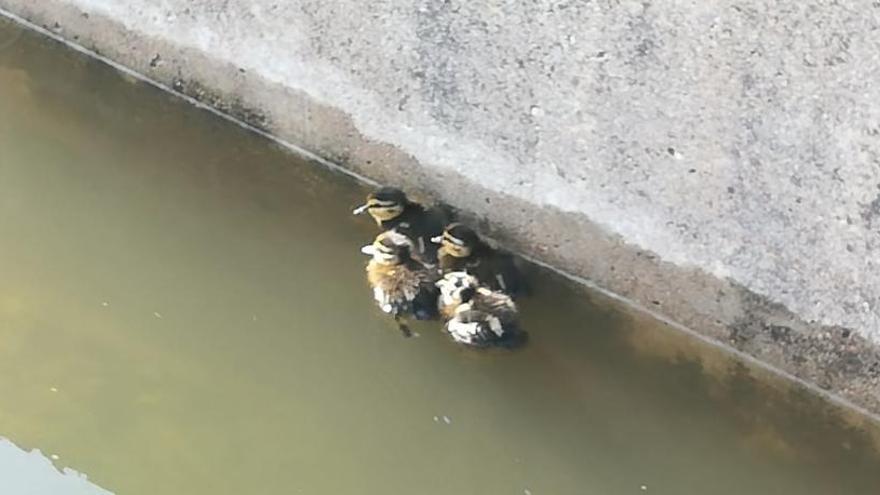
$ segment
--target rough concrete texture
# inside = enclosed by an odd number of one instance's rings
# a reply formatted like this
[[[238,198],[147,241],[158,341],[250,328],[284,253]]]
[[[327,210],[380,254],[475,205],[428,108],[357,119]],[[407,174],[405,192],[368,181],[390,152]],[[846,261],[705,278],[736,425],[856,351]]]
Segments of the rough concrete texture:
[[[514,249],[590,280],[707,336],[880,413],[880,84],[880,2],[797,0],[637,2],[575,1],[296,0],[0,0],[0,7],[284,139],[380,181],[397,183],[457,206],[480,227]]]

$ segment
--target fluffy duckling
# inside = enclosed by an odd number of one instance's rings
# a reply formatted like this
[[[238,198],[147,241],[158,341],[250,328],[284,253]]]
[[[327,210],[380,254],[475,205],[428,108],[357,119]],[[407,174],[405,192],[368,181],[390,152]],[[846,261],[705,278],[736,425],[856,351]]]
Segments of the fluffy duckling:
[[[402,190],[392,187],[381,187],[368,195],[366,203],[352,211],[356,215],[368,212],[382,231],[396,230],[410,239],[415,247],[413,256],[423,263],[430,266],[436,265],[438,246],[429,240],[441,234],[445,225],[451,220],[451,214],[447,209],[438,207],[426,208],[420,204],[410,200]]]
[[[409,336],[411,333],[403,320],[404,316],[411,315],[418,319],[430,319],[436,316],[438,289],[434,284],[437,278],[434,270],[429,270],[411,257],[412,241],[404,235],[392,230],[380,234],[371,245],[364,246],[360,251],[372,257],[366,268],[368,281],[373,290],[374,299],[382,311],[393,316],[404,335]]]
[[[455,222],[446,227],[442,235],[432,238],[432,242],[439,244],[438,259],[438,266],[442,274],[458,271],[466,271],[475,276],[485,286],[495,291],[500,291],[515,297],[525,292],[524,280],[511,255],[494,249],[481,240],[475,231],[464,225]]]
[[[438,303],[439,311],[446,319],[445,329],[456,342],[475,347],[502,346],[513,346],[521,342],[524,335],[518,328],[516,305],[509,295],[480,286],[477,278],[466,272],[457,271],[448,273],[435,284],[440,290],[440,297]]]

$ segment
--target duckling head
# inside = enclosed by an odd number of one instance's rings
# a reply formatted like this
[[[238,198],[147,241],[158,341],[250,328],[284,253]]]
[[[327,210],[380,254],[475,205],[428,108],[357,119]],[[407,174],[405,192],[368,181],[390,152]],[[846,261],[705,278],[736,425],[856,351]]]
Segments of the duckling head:
[[[432,238],[433,242],[441,244],[441,248],[445,253],[458,258],[464,258],[470,256],[480,243],[480,238],[471,228],[459,223],[454,223],[447,226],[442,235]]]
[[[376,237],[373,243],[365,246],[361,248],[361,252],[372,257],[375,262],[384,265],[396,265],[401,264],[410,259],[410,254],[413,246],[409,238],[393,230],[384,232]]]
[[[435,284],[440,290],[440,296],[441,300],[444,305],[456,305],[466,303],[472,298],[479,283],[476,277],[466,272],[460,271],[447,273],[447,274]]]
[[[368,195],[365,204],[353,210],[353,214],[357,215],[368,212],[375,221],[380,225],[384,222],[392,220],[402,214],[409,201],[405,193],[400,189],[393,187],[381,187]]]

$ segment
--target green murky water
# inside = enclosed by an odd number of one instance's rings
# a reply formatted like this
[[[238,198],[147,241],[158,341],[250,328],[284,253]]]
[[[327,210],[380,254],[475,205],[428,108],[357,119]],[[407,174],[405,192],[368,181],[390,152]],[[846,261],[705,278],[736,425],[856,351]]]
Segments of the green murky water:
[[[855,495],[880,493],[880,464],[873,427],[851,420],[800,390],[763,378],[732,360],[553,276],[535,273],[536,296],[522,303],[523,323],[531,332],[530,346],[514,353],[476,353],[453,346],[433,324],[415,325],[421,337],[404,340],[373,306],[363,279],[363,258],[357,250],[374,233],[367,221],[348,214],[365,193],[360,186],[323,168],[303,163],[264,140],[41,38],[0,22],[0,434],[22,448],[57,456],[53,464],[86,473],[94,484],[118,494],[480,494]],[[0,489],[24,485],[24,471],[0,464]],[[0,463],[19,458],[17,447],[2,444]]]

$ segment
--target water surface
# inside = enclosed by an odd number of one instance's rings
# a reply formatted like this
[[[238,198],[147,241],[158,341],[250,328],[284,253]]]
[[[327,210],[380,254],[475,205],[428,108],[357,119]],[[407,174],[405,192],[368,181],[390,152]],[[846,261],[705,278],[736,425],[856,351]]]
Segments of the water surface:
[[[473,494],[864,495],[880,493],[880,458],[875,447],[876,430],[799,390],[763,376],[729,358],[556,277],[535,272],[536,296],[522,303],[523,324],[531,332],[531,345],[517,352],[476,353],[454,346],[433,323],[414,326],[420,337],[404,340],[372,305],[358,248],[370,239],[374,227],[349,213],[365,191],[347,178],[299,160],[265,140],[44,39],[0,22],[0,434],[21,447],[59,455],[54,464],[82,472],[106,490],[125,495],[186,494]]]

